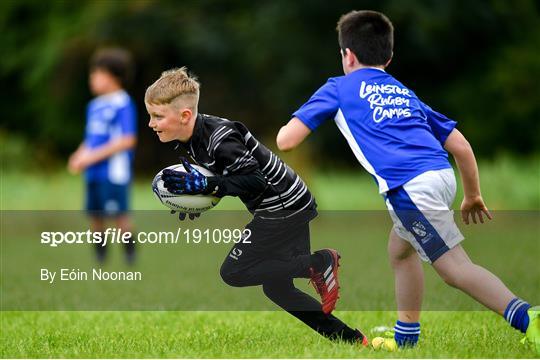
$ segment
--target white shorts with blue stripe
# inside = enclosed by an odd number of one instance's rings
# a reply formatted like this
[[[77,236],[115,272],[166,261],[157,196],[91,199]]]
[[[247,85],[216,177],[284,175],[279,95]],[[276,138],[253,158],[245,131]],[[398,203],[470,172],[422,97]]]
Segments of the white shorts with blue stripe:
[[[432,263],[447,251],[461,242],[464,238],[454,220],[454,213],[451,208],[456,192],[456,183],[453,168],[440,170],[428,171],[419,175],[398,188],[390,190],[385,193],[386,204],[392,218],[394,225],[393,229],[397,235],[412,245],[424,261]]]

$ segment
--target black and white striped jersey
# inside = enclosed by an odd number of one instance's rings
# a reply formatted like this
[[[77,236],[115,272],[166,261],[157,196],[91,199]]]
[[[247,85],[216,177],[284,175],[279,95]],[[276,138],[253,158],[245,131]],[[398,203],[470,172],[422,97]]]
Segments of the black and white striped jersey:
[[[262,218],[277,218],[290,217],[296,214],[305,212],[311,218],[316,215],[316,204],[314,198],[301,178],[286,164],[282,160],[256,139],[242,123],[204,114],[198,114],[192,136],[188,143],[180,143],[195,162],[215,173],[217,178],[227,181],[229,189],[236,189],[218,193],[222,196],[229,195],[238,195],[245,204],[249,211]],[[258,176],[263,182],[263,186],[255,187],[247,175]],[[258,189],[248,193],[245,189]],[[209,185],[216,182],[209,178]]]

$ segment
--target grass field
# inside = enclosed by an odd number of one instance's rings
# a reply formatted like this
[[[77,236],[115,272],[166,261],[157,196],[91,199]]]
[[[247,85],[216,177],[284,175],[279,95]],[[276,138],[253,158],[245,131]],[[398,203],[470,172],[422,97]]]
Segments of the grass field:
[[[414,358],[531,358],[539,356],[518,342],[522,336],[508,326],[502,318],[486,311],[479,311],[470,299],[445,286],[426,265],[426,310],[422,318],[422,337],[418,348],[391,353],[326,341],[293,318],[266,303],[258,289],[232,289],[221,284],[216,268],[228,249],[219,248],[205,257],[212,269],[205,273],[199,269],[196,249],[172,250],[150,247],[142,252],[139,266],[150,274],[161,269],[170,274],[170,281],[160,285],[162,293],[193,303],[182,311],[1,311],[1,357],[56,357],[69,358],[122,357],[147,358],[151,357],[258,358],[377,358],[381,357]],[[468,239],[464,245],[474,259],[499,275],[519,294],[532,301],[539,301],[540,277],[536,259],[540,249],[540,194],[538,162],[520,163],[507,157],[496,162],[481,164],[484,197],[492,209],[522,211],[496,212],[494,222],[483,227],[462,228]],[[378,326],[392,326],[396,316],[392,309],[392,279],[384,251],[388,220],[381,220],[381,225],[367,219],[380,212],[339,214],[323,211],[312,227],[313,247],[336,245],[344,255],[342,273],[343,296],[335,313],[348,323],[363,330],[371,337],[378,335],[370,330]],[[58,172],[44,176],[5,172],[1,179],[1,210],[79,209],[82,197],[81,179]],[[25,280],[26,272],[45,258],[53,263],[64,257],[81,260],[84,266],[91,266],[88,249],[71,250],[67,249],[34,251],[27,239],[7,242],[5,236],[14,228],[30,227],[24,224],[6,223],[7,212],[2,221],[2,310],[10,309],[41,295],[35,286]],[[371,179],[353,174],[316,175],[307,178],[322,210],[384,210],[383,204]],[[133,208],[147,210],[162,209],[150,192],[148,179],[136,182],[133,197]],[[234,307],[223,306],[224,311],[197,311],[218,298],[214,310],[227,301],[262,301],[264,311],[233,311]],[[233,199],[225,199],[218,209],[241,209],[241,204]],[[331,216],[337,216],[348,225],[338,233],[332,226]],[[119,252],[114,254],[110,267],[122,267]],[[355,225],[345,216],[366,216]],[[189,273],[188,281],[180,282],[178,273]],[[112,290],[109,295],[114,299],[121,297]],[[166,303],[165,309],[176,308]],[[360,240],[350,237],[357,233]],[[18,251],[28,245],[25,252]]]
[[[0,201],[0,209],[7,210],[76,210],[80,209],[83,199],[83,184],[80,177],[69,175],[64,171],[41,174],[34,171],[29,173],[18,171],[3,172],[0,178],[0,186],[2,197]],[[483,194],[488,206],[492,210],[540,210],[540,155],[526,159],[521,159],[504,156],[492,161],[479,163]],[[334,173],[330,172],[312,174],[308,171],[299,171],[315,196],[319,205],[319,209],[328,210],[386,210],[384,204],[377,192],[374,181],[359,167],[354,171]],[[138,178],[135,183],[133,194],[133,208],[139,210],[149,210],[162,209],[162,205],[156,201],[150,189],[150,178]],[[243,205],[235,198],[225,198],[217,209],[244,209]],[[459,184],[454,208],[458,209],[463,194]]]
[[[2,357],[10,357],[115,358],[119,357],[140,358],[180,357],[201,358],[355,358],[359,357],[376,358],[392,357],[403,358],[532,358],[536,355],[520,344],[520,334],[507,329],[505,321],[487,312],[450,313],[446,312],[428,312],[424,314],[422,340],[416,349],[392,353],[361,348],[353,345],[333,343],[308,330],[300,323],[283,312],[267,312],[11,312],[3,314],[2,325]],[[391,312],[335,312],[341,318],[366,330],[375,326],[392,324],[394,317]]]

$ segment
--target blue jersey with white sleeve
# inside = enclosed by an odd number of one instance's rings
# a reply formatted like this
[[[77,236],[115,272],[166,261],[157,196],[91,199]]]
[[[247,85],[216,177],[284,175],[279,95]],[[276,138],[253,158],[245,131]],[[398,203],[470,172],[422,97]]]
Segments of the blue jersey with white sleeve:
[[[99,96],[89,102],[87,109],[87,118],[84,142],[88,148],[93,149],[100,147],[120,137],[136,134],[136,108],[134,103],[130,96],[122,89],[113,93]],[[134,150],[126,150],[117,153],[106,159],[87,168],[85,172],[85,177],[87,182],[95,182],[106,181],[113,184],[122,185],[127,184],[131,181],[132,175],[132,163],[134,155]]]
[[[333,118],[360,163],[377,181],[380,194],[400,186],[426,171],[450,168],[448,155],[443,146],[449,134],[456,127],[456,122],[435,111],[419,100],[413,92],[383,70],[375,68],[363,68],[343,76],[331,78],[297,111],[293,115],[302,121],[312,131],[325,121]]]

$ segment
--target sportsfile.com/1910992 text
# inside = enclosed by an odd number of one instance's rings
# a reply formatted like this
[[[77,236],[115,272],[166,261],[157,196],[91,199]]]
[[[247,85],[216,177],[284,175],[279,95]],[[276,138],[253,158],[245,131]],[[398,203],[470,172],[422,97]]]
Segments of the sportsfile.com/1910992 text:
[[[163,231],[137,232],[134,237],[131,232],[124,232],[117,228],[109,228],[102,232],[93,232],[89,230],[83,231],[47,231],[41,232],[40,243],[52,247],[57,247],[65,244],[69,245],[76,244],[99,244],[103,246],[116,243],[121,244],[129,243],[146,244],[206,244],[251,243],[251,229],[218,229],[185,229],[179,228],[175,231]]]

